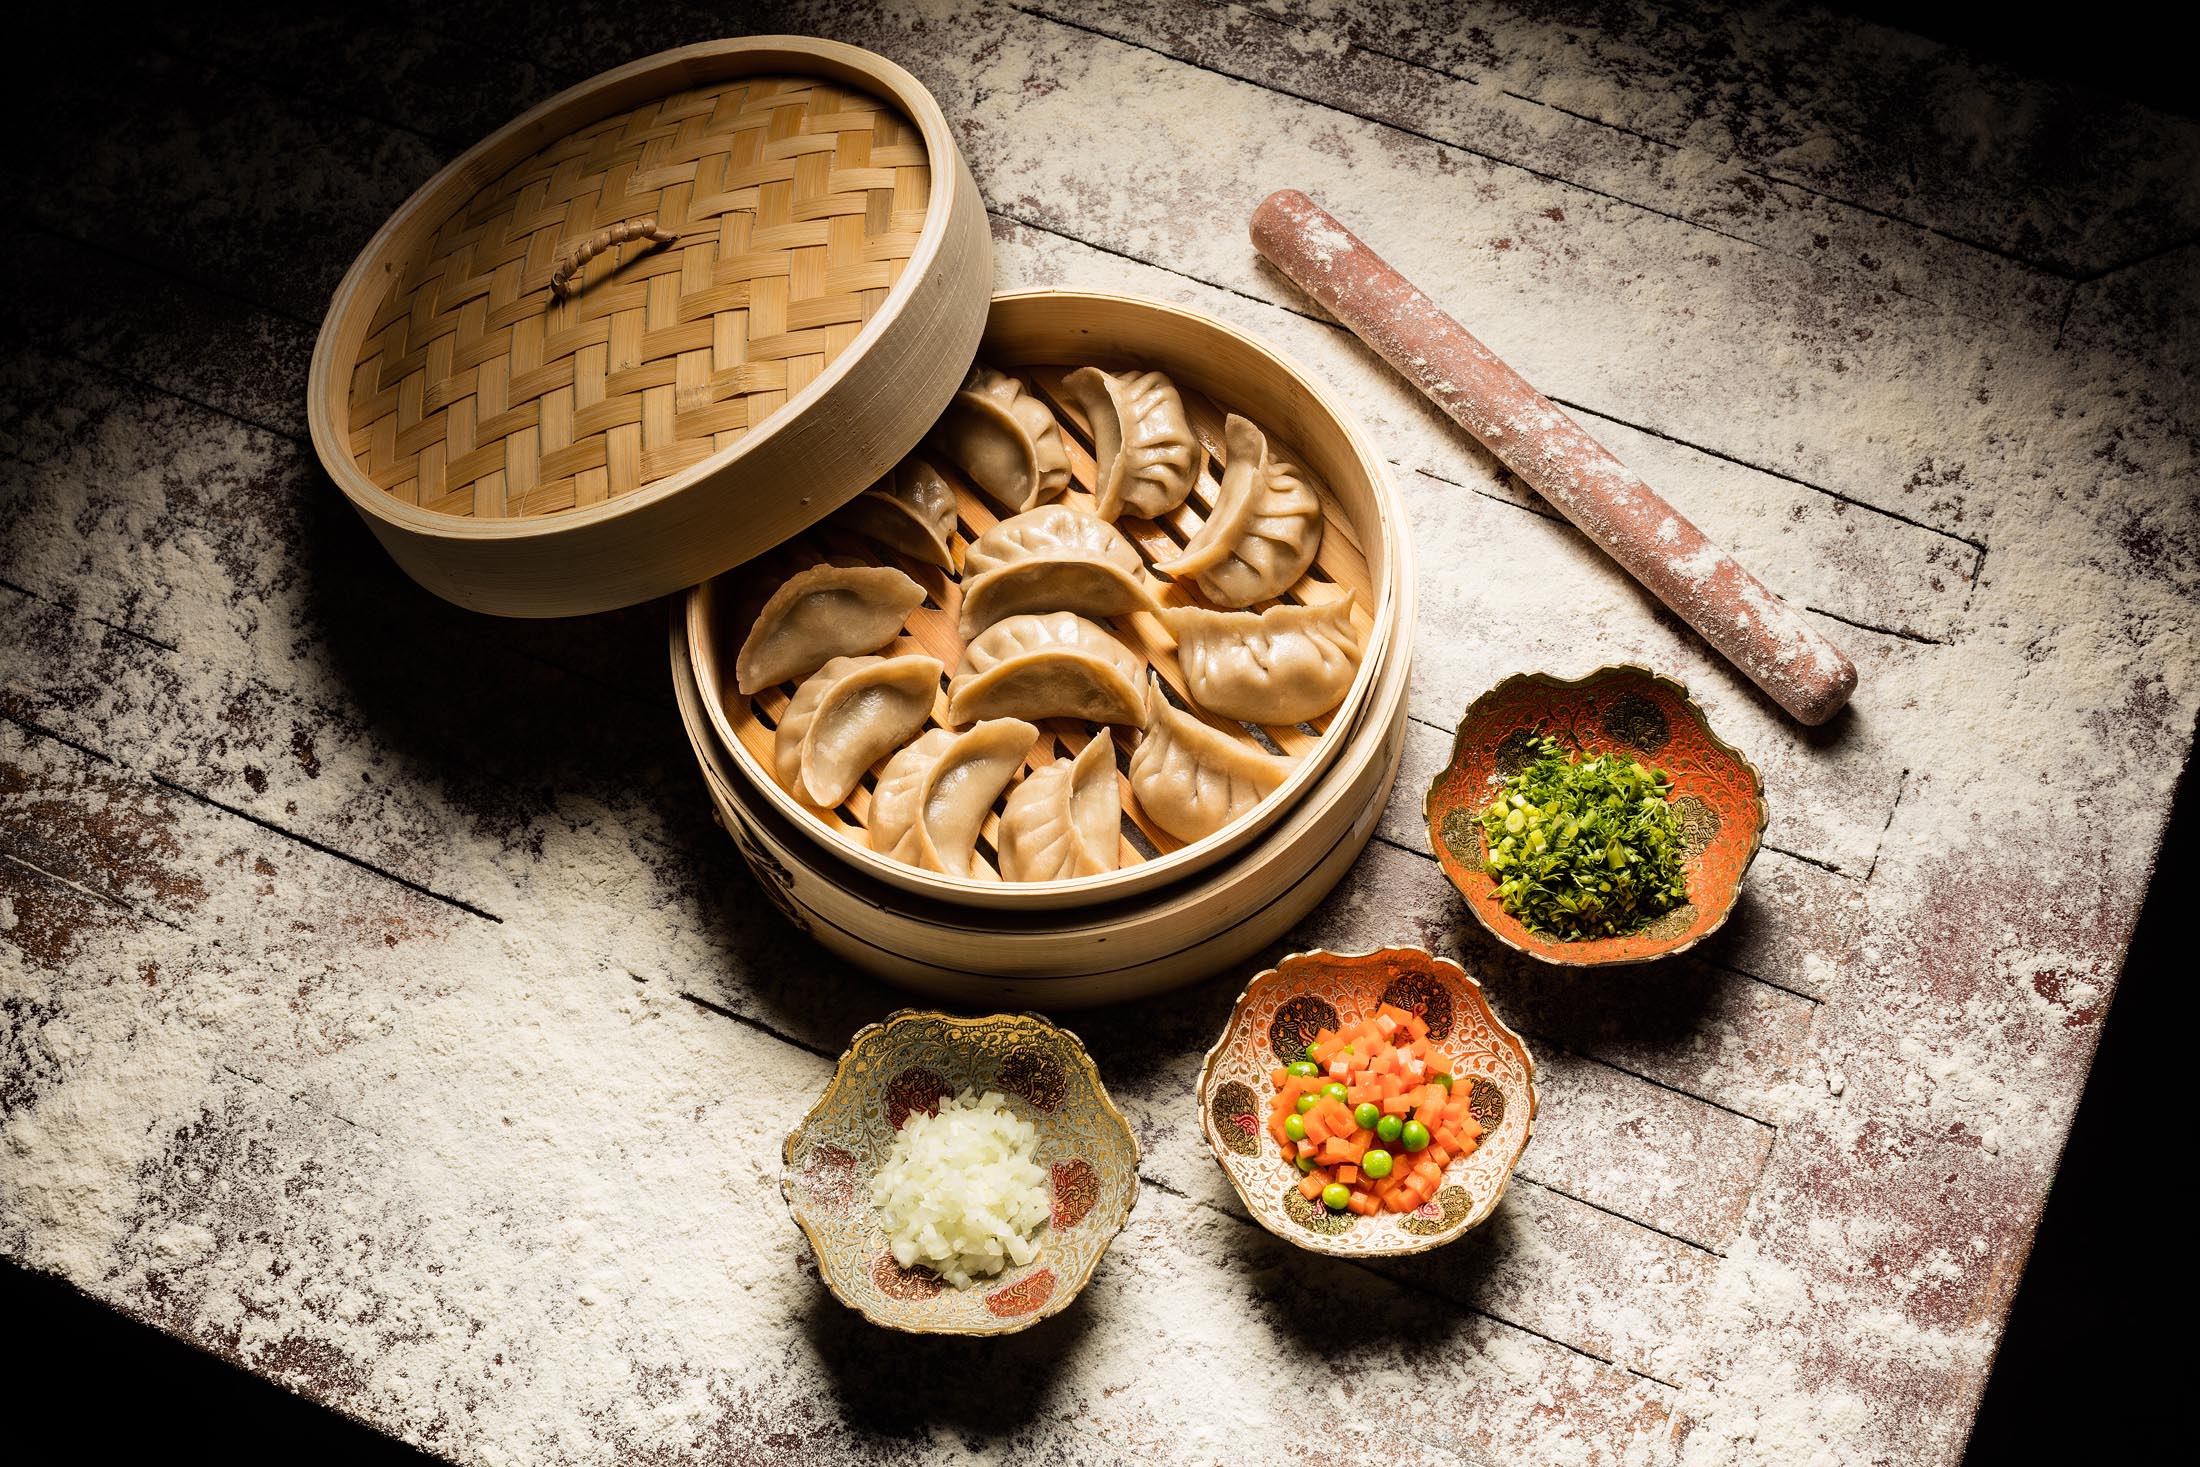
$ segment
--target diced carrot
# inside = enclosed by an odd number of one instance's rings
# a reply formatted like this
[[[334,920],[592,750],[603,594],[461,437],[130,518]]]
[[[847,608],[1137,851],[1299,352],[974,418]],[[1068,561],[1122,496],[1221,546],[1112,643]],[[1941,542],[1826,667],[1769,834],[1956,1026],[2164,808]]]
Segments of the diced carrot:
[[[1338,1167],[1338,1180],[1348,1186],[1357,1183],[1361,1177],[1356,1165],[1348,1163]]]
[[[1355,1193],[1348,1204],[1351,1210],[1356,1214],[1370,1217],[1378,1211],[1378,1205],[1372,1197],[1364,1193]]]
[[[1303,1197],[1312,1200],[1319,1197],[1324,1185],[1311,1172],[1302,1177],[1298,1189]]]
[[[1307,1139],[1316,1143],[1327,1140],[1331,1133],[1322,1113],[1321,1108],[1317,1106],[1303,1115],[1302,1119]]]
[[[1302,1140],[1292,1144],[1294,1158],[1313,1154],[1317,1149],[1316,1143],[1310,1140]]]
[[[1385,1011],[1378,1014],[1375,1023],[1378,1032],[1386,1042],[1398,1027],[1398,1023]]]
[[[1448,1163],[1451,1158],[1451,1152],[1446,1148],[1439,1145],[1433,1145],[1423,1154],[1441,1171]]]
[[[1414,1117],[1433,1132],[1440,1122],[1441,1104],[1440,1100],[1423,1100]],[[1431,1085],[1425,1088],[1424,1093],[1431,1090],[1438,1096],[1442,1095],[1441,1087]]]
[[[1406,1026],[1413,1035],[1417,1045],[1423,1044],[1428,1031],[1428,1024],[1418,1013],[1410,1015],[1406,1021]],[[1416,1051],[1425,1053],[1425,1049]]]
[[[1432,1135],[1437,1146],[1449,1150],[1456,1150],[1459,1144],[1459,1138],[1448,1124],[1440,1124],[1432,1130]]]
[[[1385,1099],[1381,1104],[1381,1109],[1384,1114],[1404,1116],[1414,1110],[1409,1094],[1396,1094]]]
[[[1272,1087],[1280,1090],[1289,1077],[1286,1069],[1281,1066],[1272,1067],[1271,1073]]]
[[[1400,1213],[1408,1212],[1421,1205],[1422,1200],[1410,1187],[1401,1185],[1390,1192],[1383,1200],[1383,1205],[1389,1212]]]

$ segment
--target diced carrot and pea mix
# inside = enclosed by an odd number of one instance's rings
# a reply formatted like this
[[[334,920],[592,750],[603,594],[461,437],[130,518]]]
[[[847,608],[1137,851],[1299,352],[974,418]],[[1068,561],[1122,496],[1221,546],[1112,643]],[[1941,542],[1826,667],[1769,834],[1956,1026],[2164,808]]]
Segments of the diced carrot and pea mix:
[[[1386,1003],[1371,1017],[1340,1029],[1322,1029],[1305,1048],[1303,1059],[1271,1070],[1275,1094],[1267,1129],[1302,1174],[1299,1192],[1333,1211],[1367,1215],[1410,1212],[1435,1197],[1448,1161],[1475,1151],[1484,1132],[1445,1067],[1448,1062],[1427,1040],[1427,1023],[1417,1014]]]

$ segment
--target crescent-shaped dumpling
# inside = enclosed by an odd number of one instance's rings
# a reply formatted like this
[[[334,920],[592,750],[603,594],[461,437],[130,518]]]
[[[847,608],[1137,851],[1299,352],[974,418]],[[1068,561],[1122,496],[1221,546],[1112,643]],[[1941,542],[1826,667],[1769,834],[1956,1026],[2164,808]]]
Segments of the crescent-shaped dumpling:
[[[969,644],[949,688],[948,723],[956,725],[983,718],[1012,717],[1034,720],[1055,717],[1140,726],[1144,720],[1140,683],[1144,660],[1100,625],[1069,611],[1046,614],[1021,614],[998,621]]]
[[[1146,581],[1137,551],[1111,524],[1065,505],[1046,505],[1000,522],[974,541],[965,557],[960,618],[960,633],[967,641],[995,622],[1017,613],[1068,610],[1096,619],[1159,607]]]
[[[892,758],[874,788],[869,817],[869,837],[873,850],[910,866],[981,881],[998,879],[974,847],[994,801],[1014,775],[1039,734],[1035,726],[1012,718],[983,722],[962,733],[933,728]]]
[[[1116,871],[1120,854],[1121,801],[1111,732],[1103,730],[1074,758],[1061,758],[1028,774],[1009,795],[1001,818],[998,843],[1002,875],[1010,881],[1052,881]]]
[[[1290,763],[1252,750],[1167,702],[1157,678],[1149,684],[1146,728],[1128,768],[1133,795],[1152,822],[1188,844],[1222,829],[1280,786],[1288,775]]]
[[[857,533],[921,562],[954,572],[952,546],[958,519],[953,491],[932,464],[913,454],[837,512],[830,523]]]
[[[1025,391],[1020,381],[981,364],[974,366],[938,424],[933,444],[964,471],[979,488],[1012,512],[1022,512],[1061,495],[1069,487],[1071,476],[1067,450],[1058,424],[1045,404]]]
[[[1194,576],[1202,592],[1218,606],[1243,607],[1280,594],[1298,580],[1317,555],[1323,532],[1321,502],[1293,464],[1270,453],[1266,437],[1256,425],[1233,414],[1226,420],[1225,439],[1228,457],[1215,510],[1177,558],[1156,564],[1156,569],[1172,577]]]
[[[1167,376],[1155,371],[1136,371],[1117,376],[1087,366],[1067,375],[1062,385],[1090,422],[1098,477],[1095,489],[1099,517],[1112,521],[1125,513],[1151,518],[1171,512],[1185,501],[1205,458],[1190,428],[1180,394]]]
[[[1225,718],[1266,725],[1298,724],[1331,710],[1342,701],[1356,673],[1362,652],[1361,638],[1351,619],[1353,599],[1349,591],[1343,598],[1312,605],[1279,604],[1260,612],[1221,612],[1195,607],[1166,608],[1157,615],[1175,640],[1188,694],[1199,707]]]
[[[894,638],[910,615],[924,600],[924,591],[913,579],[897,569],[819,564],[792,575],[768,599],[735,657],[737,689],[744,695],[807,676],[833,657],[872,652]]]
[[[775,771],[782,785],[813,805],[830,809],[844,801],[871,765],[918,734],[932,712],[944,666],[937,659],[919,654],[887,658],[871,656],[834,658],[800,685],[775,732]]]

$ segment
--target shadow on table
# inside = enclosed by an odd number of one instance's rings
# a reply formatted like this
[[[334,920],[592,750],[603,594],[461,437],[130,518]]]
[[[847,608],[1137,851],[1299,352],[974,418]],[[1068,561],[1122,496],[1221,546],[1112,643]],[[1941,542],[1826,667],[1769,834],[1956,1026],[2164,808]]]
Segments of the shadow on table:
[[[932,1430],[967,1442],[1015,1437],[1036,1424],[1049,1403],[1052,1384],[1092,1329],[1093,1314],[1082,1296],[1054,1315],[1017,1334],[981,1338],[900,1333],[875,1326],[841,1303],[812,1275],[807,1332],[834,1394],[833,1413],[853,1430],[897,1439]]]

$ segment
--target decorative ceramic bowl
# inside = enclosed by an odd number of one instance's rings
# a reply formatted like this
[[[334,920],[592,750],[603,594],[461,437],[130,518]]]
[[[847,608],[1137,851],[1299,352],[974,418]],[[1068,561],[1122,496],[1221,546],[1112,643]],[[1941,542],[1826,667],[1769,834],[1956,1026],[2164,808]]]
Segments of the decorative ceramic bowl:
[[[1746,756],[1719,738],[1683,685],[1638,666],[1618,664],[1569,682],[1540,672],[1511,676],[1471,703],[1459,725],[1451,759],[1431,784],[1424,806],[1432,850],[1473,913],[1500,942],[1532,957],[1563,966],[1600,966],[1641,962],[1685,951],[1719,930],[1733,911],[1744,875],[1757,854],[1768,816],[1760,776]],[[1485,863],[1487,848],[1478,820],[1506,779],[1532,762],[1532,739],[1545,734],[1585,754],[1626,753],[1670,774],[1685,833],[1688,901],[1627,936],[1569,941],[1534,932],[1503,908]]]
[[[1077,1295],[1128,1216],[1138,1191],[1139,1149],[1126,1119],[1110,1099],[1081,1040],[1034,1014],[965,1018],[905,1009],[857,1032],[823,1095],[785,1142],[781,1189],[795,1219],[809,1238],[824,1282],[841,1301],[877,1325],[915,1333],[987,1335],[1013,1333],[1063,1309]],[[939,1101],[965,1089],[1003,1092],[1014,1112],[1039,1129],[1037,1161],[1050,1172],[1053,1208],[1034,1261],[958,1290],[927,1268],[902,1269],[893,1259],[870,1199],[870,1180],[887,1159],[898,1127],[917,1109],[935,1113]]]
[[[1417,948],[1395,947],[1354,955],[1318,951],[1290,956],[1254,979],[1238,999],[1220,1039],[1207,1055],[1197,1086],[1203,1132],[1250,1214],[1266,1229],[1296,1245],[1326,1254],[1357,1257],[1418,1253],[1453,1241],[1493,1212],[1528,1141],[1535,1111],[1534,1062],[1521,1038],[1494,1015],[1479,984],[1458,965]],[[1299,1059],[1317,1031],[1359,1021],[1385,1002],[1419,1013],[1457,1081],[1469,1086],[1470,1109],[1486,1130],[1476,1151],[1450,1161],[1436,1196],[1416,1212],[1367,1216],[1331,1212],[1299,1192],[1300,1175],[1265,1127],[1274,1067]]]

